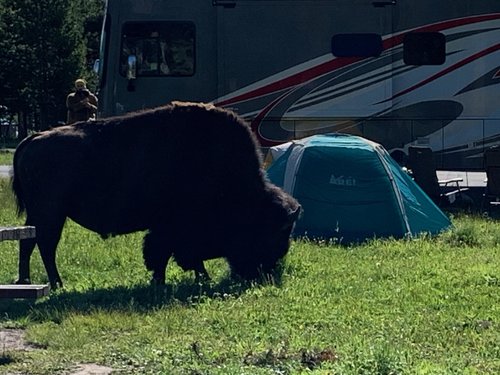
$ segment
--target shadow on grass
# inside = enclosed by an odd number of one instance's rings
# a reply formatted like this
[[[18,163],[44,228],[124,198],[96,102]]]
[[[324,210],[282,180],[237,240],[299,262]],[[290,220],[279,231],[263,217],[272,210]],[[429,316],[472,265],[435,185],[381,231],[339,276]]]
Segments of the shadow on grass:
[[[0,300],[0,323],[27,318],[32,321],[42,322],[46,321],[61,322],[70,313],[89,313],[97,310],[112,311],[125,311],[145,313],[156,308],[181,305],[195,305],[207,299],[216,299],[223,300],[236,297],[242,294],[251,287],[270,284],[280,286],[282,277],[274,275],[257,281],[243,281],[227,277],[216,283],[208,281],[203,283],[195,283],[188,280],[174,284],[168,284],[164,286],[139,285],[128,287],[122,286],[82,291],[67,291],[63,289],[51,292],[49,296],[39,301],[15,299],[11,300]]]

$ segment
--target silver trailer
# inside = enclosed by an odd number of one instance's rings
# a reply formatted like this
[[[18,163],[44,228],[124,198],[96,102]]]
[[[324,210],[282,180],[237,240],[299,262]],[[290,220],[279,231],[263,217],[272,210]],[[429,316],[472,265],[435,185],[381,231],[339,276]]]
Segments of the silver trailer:
[[[99,116],[108,116],[164,104],[173,100],[204,101],[231,108],[248,119],[264,147],[317,133],[340,131],[361,135],[382,144],[395,155],[406,153],[410,144],[427,144],[435,151],[439,168],[459,170],[481,169],[483,165],[482,151],[500,141],[500,0],[395,0],[389,1],[343,0],[108,0],[102,36],[100,60]]]

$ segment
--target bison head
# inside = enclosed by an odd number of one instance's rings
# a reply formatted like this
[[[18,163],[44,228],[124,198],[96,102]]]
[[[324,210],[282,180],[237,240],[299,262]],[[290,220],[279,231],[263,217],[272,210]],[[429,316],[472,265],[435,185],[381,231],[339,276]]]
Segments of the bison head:
[[[280,260],[288,253],[290,242],[290,236],[295,223],[301,212],[301,207],[295,199],[274,185],[268,184],[264,198],[254,202],[254,215],[250,215],[250,220],[243,234],[246,242],[238,244],[238,251],[227,257],[232,273],[246,279],[255,279],[263,274],[268,274],[276,270]]]

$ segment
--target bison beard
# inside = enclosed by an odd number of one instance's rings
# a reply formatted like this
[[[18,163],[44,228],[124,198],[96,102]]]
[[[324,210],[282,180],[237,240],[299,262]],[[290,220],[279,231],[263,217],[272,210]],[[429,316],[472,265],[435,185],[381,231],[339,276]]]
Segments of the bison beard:
[[[29,262],[34,248],[37,244],[51,284],[54,288],[62,283],[55,261],[56,248],[67,217],[104,237],[146,230],[143,249],[145,265],[152,272],[154,283],[164,283],[167,263],[172,256],[184,270],[195,270],[198,277],[207,275],[202,261],[220,257],[226,258],[233,273],[246,278],[254,278],[261,272],[270,272],[288,252],[290,233],[300,211],[298,201],[267,181],[262,168],[262,160],[256,141],[247,124],[233,112],[210,105],[174,102],[170,105],[117,117],[60,127],[28,137],[18,146],[14,158],[13,189],[17,200],[19,213],[26,211],[26,225],[36,226],[37,238],[20,242],[19,283],[30,283]]]

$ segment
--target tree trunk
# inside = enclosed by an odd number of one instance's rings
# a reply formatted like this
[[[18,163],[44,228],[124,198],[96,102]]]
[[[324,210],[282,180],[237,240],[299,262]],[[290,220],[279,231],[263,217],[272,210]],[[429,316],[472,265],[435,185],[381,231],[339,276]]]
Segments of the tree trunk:
[[[20,112],[18,115],[18,140],[20,141],[27,137],[28,133],[27,128],[27,117],[26,112]]]

